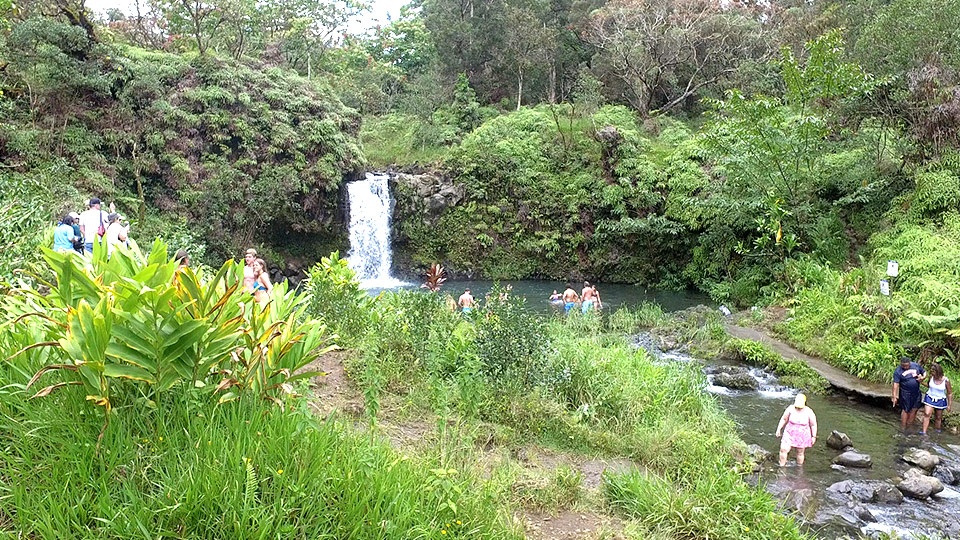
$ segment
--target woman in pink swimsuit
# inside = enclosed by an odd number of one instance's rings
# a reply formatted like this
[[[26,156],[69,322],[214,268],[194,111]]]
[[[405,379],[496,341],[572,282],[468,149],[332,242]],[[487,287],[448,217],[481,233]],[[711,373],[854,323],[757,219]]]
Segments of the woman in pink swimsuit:
[[[782,436],[779,454],[779,465],[785,467],[789,451],[794,447],[797,451],[797,465],[804,465],[805,449],[813,446],[817,437],[817,423],[814,411],[805,405],[806,398],[802,393],[797,395],[794,404],[786,408],[780,420],[776,433],[777,438]]]

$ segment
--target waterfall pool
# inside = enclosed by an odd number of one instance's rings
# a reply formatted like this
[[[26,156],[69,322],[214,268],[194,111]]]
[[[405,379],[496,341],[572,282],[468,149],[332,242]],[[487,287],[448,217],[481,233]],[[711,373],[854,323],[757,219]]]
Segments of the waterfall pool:
[[[707,295],[690,291],[665,291],[625,284],[608,284],[600,283],[596,285],[601,297],[604,312],[611,313],[621,307],[635,307],[644,302],[658,303],[665,311],[677,311],[701,304],[714,305]],[[510,293],[524,298],[529,308],[541,313],[548,314],[558,311],[559,307],[550,304],[549,297],[554,290],[563,293],[566,282],[539,280],[519,280],[503,281],[466,280],[462,281],[446,281],[439,292],[458,298],[467,288],[471,289],[472,295],[480,301],[498,285],[502,289],[511,286]],[[369,293],[375,295],[384,290],[403,288],[418,289],[420,284],[410,284],[394,287],[367,287]],[[578,294],[582,287],[581,283],[572,283]]]

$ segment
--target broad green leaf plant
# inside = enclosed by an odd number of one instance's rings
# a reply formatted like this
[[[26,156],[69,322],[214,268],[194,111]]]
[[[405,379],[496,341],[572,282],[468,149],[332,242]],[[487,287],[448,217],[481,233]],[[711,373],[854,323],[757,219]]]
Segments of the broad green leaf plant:
[[[23,346],[15,356],[39,349],[49,349],[44,365],[29,379],[28,388],[59,373],[60,377],[35,393],[33,397],[44,397],[66,386],[81,386],[88,400],[104,409],[107,423],[118,396],[126,396],[131,390],[153,408],[162,393],[180,387],[213,389],[221,402],[232,400],[247,392],[282,405],[282,395],[294,393],[292,382],[314,375],[302,369],[320,355],[334,348],[333,337],[320,321],[306,319],[304,312],[308,297],[289,290],[282,282],[274,288],[272,300],[262,309],[242,287],[242,266],[229,260],[215,273],[183,267],[167,256],[167,248],[159,239],[145,256],[136,245],[116,251],[110,257],[98,247],[89,259],[72,252],[44,251],[43,256],[56,278],[44,294],[24,284],[12,292],[21,313],[14,324],[43,328],[27,335],[43,338]]]

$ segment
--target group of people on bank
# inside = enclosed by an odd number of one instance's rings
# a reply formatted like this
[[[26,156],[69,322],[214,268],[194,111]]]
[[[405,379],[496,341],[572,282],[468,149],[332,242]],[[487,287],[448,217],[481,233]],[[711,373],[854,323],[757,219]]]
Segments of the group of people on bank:
[[[89,254],[93,252],[94,244],[98,243],[106,247],[109,255],[120,246],[125,246],[128,240],[129,230],[129,224],[124,224],[124,217],[115,211],[114,203],[109,204],[109,212],[102,210],[100,198],[93,197],[87,203],[88,208],[81,213],[71,212],[64,216],[54,231],[53,244],[53,250],[62,252],[75,251],[81,254]]]
[[[932,418],[936,432],[941,432],[944,412],[951,411],[953,394],[950,380],[945,376],[942,366],[936,361],[929,366],[929,380],[923,366],[907,357],[902,357],[898,366],[894,371],[891,401],[894,407],[900,410],[901,427],[904,432],[915,422],[919,409],[924,407],[924,416],[920,435],[927,435]],[[788,454],[791,450],[796,450],[796,460],[798,465],[803,465],[805,458],[805,450],[816,444],[818,427],[815,413],[806,404],[806,396],[801,393],[796,396],[794,404],[786,408],[778,424],[776,435],[781,441],[779,456],[780,467],[786,465]],[[927,392],[922,391],[921,384],[926,384]]]

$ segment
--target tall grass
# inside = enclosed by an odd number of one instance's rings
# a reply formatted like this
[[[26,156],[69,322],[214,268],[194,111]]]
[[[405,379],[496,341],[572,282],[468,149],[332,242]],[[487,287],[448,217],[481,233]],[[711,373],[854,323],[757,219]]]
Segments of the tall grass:
[[[42,343],[61,330],[55,314],[20,318],[27,313],[41,311],[55,294],[67,296],[69,276],[59,279],[57,292],[44,297],[12,291],[0,299],[0,536],[48,538],[516,538],[520,536],[505,505],[502,487],[485,481],[442,451],[406,457],[378,439],[333,420],[322,422],[312,415],[305,400],[289,391],[273,394],[239,391],[231,402],[212,393],[217,381],[237,376],[240,366],[234,366],[232,375],[220,366],[192,377],[184,376],[161,389],[137,380],[116,379],[111,386],[112,408],[105,412],[92,401],[87,386],[69,385],[47,397],[32,399],[26,381],[50,363],[90,361],[58,348],[27,346]],[[172,283],[167,267],[174,264],[156,251],[150,256],[156,265],[117,280],[129,285],[148,275],[161,275],[153,289],[163,290]],[[291,313],[303,300],[279,285],[272,303],[277,313]],[[237,363],[251,350],[268,351],[269,347],[240,340],[231,342]],[[103,268],[96,260],[76,268],[75,283],[87,283],[79,277]],[[287,354],[312,338],[295,338],[283,347]],[[106,287],[113,277],[90,275],[98,287]],[[285,334],[284,327],[275,321],[268,334]],[[110,264],[134,264],[127,258],[115,256]],[[142,309],[129,318],[150,316]],[[69,382],[72,371],[60,374]],[[200,305],[198,299],[183,309]],[[64,310],[74,317],[71,305]]]
[[[100,451],[95,446],[99,426],[79,393],[65,393],[60,400],[28,403],[7,395],[2,402],[0,472],[0,524],[7,533],[48,538],[383,538],[519,538],[503,511],[499,496],[467,471],[455,470],[431,456],[412,458],[398,454],[382,442],[354,432],[335,422],[319,422],[299,400],[289,404],[295,410],[286,412],[249,398],[215,407],[188,392],[176,394],[147,414],[118,414],[104,435]]]
[[[627,457],[638,465],[650,488],[609,476],[604,494],[611,506],[641,520],[650,532],[687,537],[698,532],[717,539],[737,529],[744,538],[802,537],[795,523],[777,513],[772,497],[743,483],[735,456],[741,446],[734,425],[704,388],[706,382],[697,366],[655,363],[645,352],[631,348],[623,337],[603,333],[601,326],[581,318],[545,321],[513,317],[510,302],[484,302],[468,319],[462,319],[431,295],[403,292],[382,296],[377,303],[387,314],[379,317],[378,332],[369,334],[354,373],[376,372],[388,388],[401,389],[406,398],[423,407],[432,408],[441,418],[455,412],[466,422],[490,422],[508,428],[508,443],[519,445],[535,442],[563,449]],[[538,506],[570,504],[575,479],[566,477],[551,480],[559,501],[553,501],[542,491],[548,487],[519,485],[519,500]],[[658,497],[698,505],[682,515],[655,501]],[[497,348],[482,344],[483,335],[493,335],[510,347]],[[645,506],[658,510],[657,521],[640,517]],[[746,515],[726,515],[737,508],[751,509]],[[516,349],[539,351],[535,354],[516,355]],[[637,320],[620,317],[630,327]],[[725,504],[709,504],[715,497]]]

